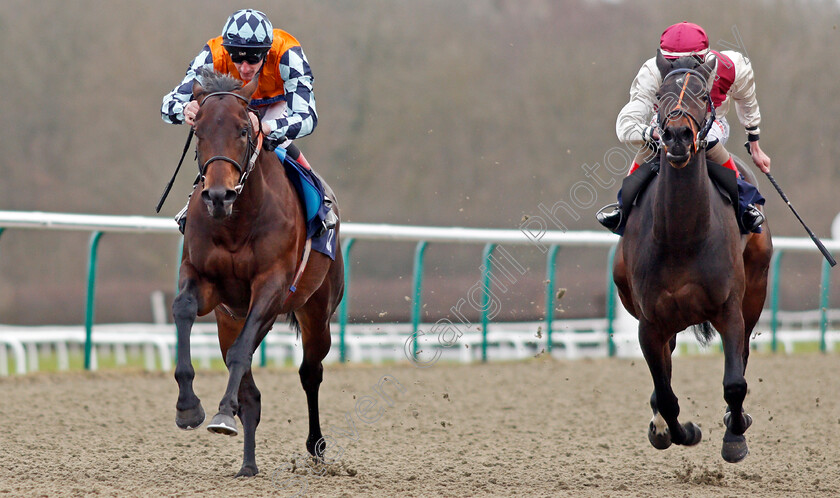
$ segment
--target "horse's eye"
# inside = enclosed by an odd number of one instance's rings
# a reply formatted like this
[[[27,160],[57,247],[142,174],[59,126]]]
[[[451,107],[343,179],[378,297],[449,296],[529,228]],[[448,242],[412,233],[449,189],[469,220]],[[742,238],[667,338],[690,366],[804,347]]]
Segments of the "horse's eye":
[[[240,133],[241,138],[242,137],[246,137],[248,135],[248,131],[247,128],[243,128]]]
[[[672,133],[670,129],[671,128],[667,128],[663,131],[662,138],[662,139],[666,141],[670,141],[672,138]]]

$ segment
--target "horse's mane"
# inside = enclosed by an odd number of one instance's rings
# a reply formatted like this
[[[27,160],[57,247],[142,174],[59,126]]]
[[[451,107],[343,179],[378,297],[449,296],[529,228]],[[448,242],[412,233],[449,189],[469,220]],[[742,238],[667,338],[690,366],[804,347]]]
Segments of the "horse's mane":
[[[208,93],[219,92],[230,92],[241,89],[243,85],[241,81],[227,74],[223,74],[207,68],[200,68],[197,72],[197,78],[203,89]]]

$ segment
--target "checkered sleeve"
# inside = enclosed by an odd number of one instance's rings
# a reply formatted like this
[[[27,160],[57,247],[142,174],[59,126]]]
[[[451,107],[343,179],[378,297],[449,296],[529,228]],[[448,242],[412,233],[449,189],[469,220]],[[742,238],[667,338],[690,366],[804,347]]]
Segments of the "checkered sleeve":
[[[300,45],[289,49],[281,56],[279,66],[280,73],[284,83],[284,89],[287,106],[286,116],[269,123],[271,130],[269,137],[273,139],[284,137],[291,139],[300,138],[312,133],[317,124],[317,116],[316,105],[313,90],[313,78],[309,64]]]
[[[192,88],[197,72],[201,67],[208,66],[212,69],[213,65],[212,52],[207,44],[200,54],[192,60],[181,83],[170,92],[163,97],[161,112],[162,118],[165,122],[173,124],[180,124],[184,123],[183,109],[192,99]]]

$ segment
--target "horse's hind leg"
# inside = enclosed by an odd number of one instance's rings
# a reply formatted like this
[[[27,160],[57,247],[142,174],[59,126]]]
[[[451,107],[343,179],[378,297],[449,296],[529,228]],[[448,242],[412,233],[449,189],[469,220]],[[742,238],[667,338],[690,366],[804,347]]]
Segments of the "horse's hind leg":
[[[329,324],[329,317],[323,309],[317,310],[310,308],[304,312],[298,312],[296,315],[300,323],[301,328],[303,351],[303,359],[299,371],[301,383],[307,397],[309,421],[309,429],[306,444],[307,451],[317,458],[323,459],[325,448],[320,426],[318,402],[319,388],[323,378],[323,368],[322,361],[326,356],[329,350],[331,342]]]
[[[261,395],[255,384],[251,369],[249,369],[243,376],[238,394],[239,402],[239,417],[242,422],[244,435],[244,453],[242,466],[236,477],[244,476],[248,477],[256,475],[258,471],[255,459],[255,431],[260,422],[261,408]]]
[[[700,428],[691,421],[681,426],[678,421],[679,409],[678,400],[671,387],[671,354],[676,344],[675,336],[666,341],[659,332],[650,324],[643,320],[639,324],[639,338],[643,353],[650,370],[654,384],[654,392],[651,397],[651,405],[654,415],[649,427],[649,439],[652,445],[658,449],[664,449],[669,447],[671,443],[682,445],[694,445],[700,442],[702,435]]]
[[[744,354],[744,368],[746,368],[749,352],[749,343],[752,332],[760,317],[765,302],[767,289],[769,264],[772,256],[772,245],[769,230],[765,223],[763,232],[759,234],[751,234],[744,251],[745,291],[742,306],[742,313],[744,321],[744,335],[745,339]]]

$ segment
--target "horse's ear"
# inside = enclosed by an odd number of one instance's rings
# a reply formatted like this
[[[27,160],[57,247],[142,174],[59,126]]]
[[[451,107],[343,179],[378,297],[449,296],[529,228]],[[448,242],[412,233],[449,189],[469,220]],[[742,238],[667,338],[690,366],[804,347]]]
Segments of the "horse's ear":
[[[256,91],[259,85],[259,78],[261,74],[257,73],[252,80],[241,88],[237,93],[241,95],[250,101],[252,96]]]
[[[662,78],[664,79],[671,70],[672,68],[672,62],[665,58],[660,49],[657,50],[656,63],[657,67],[659,70]]]
[[[715,55],[711,54],[705,58],[706,59],[704,63],[697,67],[697,71],[703,75],[707,81],[707,86],[710,87],[713,82],[713,78],[715,71],[717,60]]]

